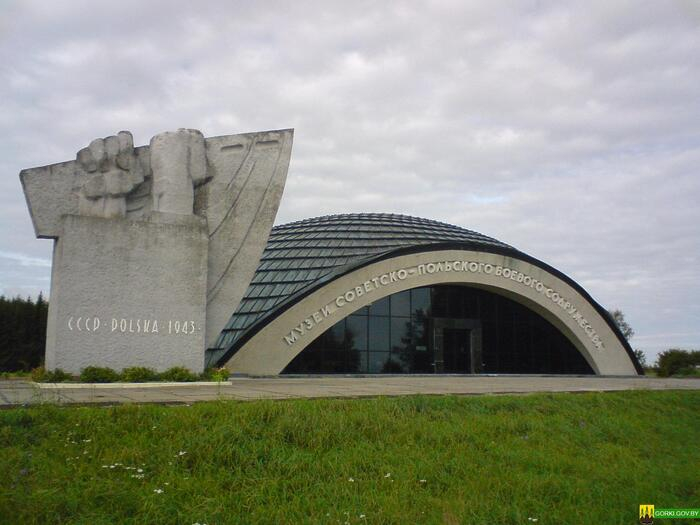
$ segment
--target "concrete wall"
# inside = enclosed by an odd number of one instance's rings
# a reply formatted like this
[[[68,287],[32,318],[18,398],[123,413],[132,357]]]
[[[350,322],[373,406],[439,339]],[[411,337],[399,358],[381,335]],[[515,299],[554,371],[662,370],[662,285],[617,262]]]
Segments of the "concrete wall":
[[[156,222],[133,221],[70,215],[64,217],[62,230],[55,246],[53,262],[46,355],[46,365],[48,369],[60,368],[73,374],[88,366],[107,366],[118,370],[130,366],[147,366],[161,371],[173,366],[183,366],[193,371],[202,371],[205,325],[207,251],[206,221],[196,216],[175,216],[159,215]]]
[[[278,209],[285,183],[290,160],[293,137],[293,129],[209,138],[206,142],[211,181],[197,190],[195,210],[207,218],[209,231],[209,253],[207,285],[206,332],[205,343],[207,348],[214,346],[218,337],[243,297],[254,275],[267,242]]]
[[[482,252],[462,250],[444,250],[400,256],[370,264],[337,279],[306,297],[276,318],[244,344],[225,366],[233,372],[253,374],[279,374],[291,360],[326,329],[358,309],[386,296],[411,288],[440,284],[467,284],[484,288],[511,298],[543,316],[562,332],[582,354],[597,374],[636,375],[635,367],[619,338],[588,300],[563,280],[538,266],[517,258]]]

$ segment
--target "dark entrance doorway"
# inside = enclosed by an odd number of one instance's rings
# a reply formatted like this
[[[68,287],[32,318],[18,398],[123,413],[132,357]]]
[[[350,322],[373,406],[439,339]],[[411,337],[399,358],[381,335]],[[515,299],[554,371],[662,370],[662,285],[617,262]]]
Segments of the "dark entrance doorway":
[[[433,326],[432,350],[434,359],[433,368],[435,373],[451,373],[466,374],[479,373],[481,369],[481,324],[478,320],[466,319],[434,318],[432,322]]]
[[[470,330],[464,329],[453,329],[445,328],[443,334],[443,373],[472,373],[471,357]]]

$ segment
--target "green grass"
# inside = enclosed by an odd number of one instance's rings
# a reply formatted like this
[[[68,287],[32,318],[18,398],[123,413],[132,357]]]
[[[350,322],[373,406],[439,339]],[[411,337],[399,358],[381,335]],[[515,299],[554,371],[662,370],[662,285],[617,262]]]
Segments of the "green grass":
[[[52,406],[0,411],[0,523],[140,524],[245,523],[406,523],[533,524],[585,524],[636,524],[639,503],[652,503],[659,507],[700,507],[700,392],[625,392],[619,393],[468,397],[406,397],[398,398],[201,403],[190,406],[123,406],[111,408],[63,408]]]

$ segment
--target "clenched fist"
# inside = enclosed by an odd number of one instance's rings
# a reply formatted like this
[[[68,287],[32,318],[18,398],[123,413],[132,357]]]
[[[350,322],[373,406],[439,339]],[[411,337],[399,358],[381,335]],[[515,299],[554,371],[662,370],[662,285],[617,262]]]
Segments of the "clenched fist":
[[[79,214],[109,218],[126,217],[126,195],[144,180],[143,171],[134,154],[133,137],[129,131],[120,131],[117,135],[93,140],[89,146],[79,151],[76,159],[83,169],[89,173],[95,173],[81,188],[79,194]]]

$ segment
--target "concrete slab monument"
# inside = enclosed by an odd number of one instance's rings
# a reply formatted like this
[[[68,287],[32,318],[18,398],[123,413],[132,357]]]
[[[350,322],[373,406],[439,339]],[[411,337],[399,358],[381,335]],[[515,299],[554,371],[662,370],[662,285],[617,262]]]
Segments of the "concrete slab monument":
[[[293,130],[280,130],[205,138],[198,130],[182,129],[153,136],[149,146],[134,147],[131,133],[123,131],[114,136],[97,139],[79,151],[75,160],[21,171],[20,176],[37,237],[55,239],[47,335],[46,366],[76,373],[90,364],[120,369],[130,366],[146,366],[161,370],[180,365],[199,372],[203,367],[205,349],[213,344],[241,299],[257,267],[275,217],[283,191],[291,153]]]

